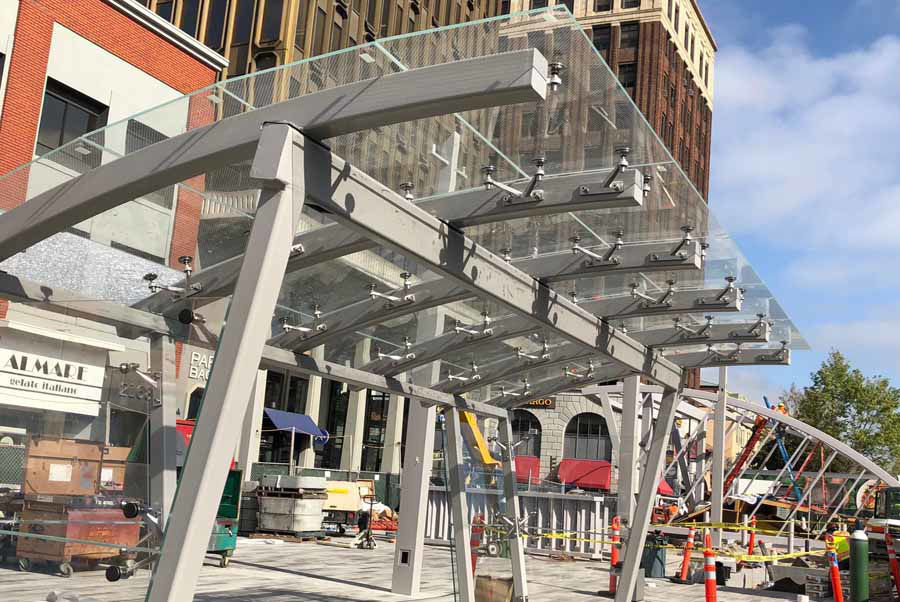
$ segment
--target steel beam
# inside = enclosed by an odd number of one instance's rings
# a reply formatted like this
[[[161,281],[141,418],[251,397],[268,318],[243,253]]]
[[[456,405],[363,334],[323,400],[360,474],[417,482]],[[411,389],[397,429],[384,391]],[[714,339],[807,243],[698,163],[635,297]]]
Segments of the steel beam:
[[[252,158],[260,138],[260,124],[288,120],[314,139],[323,139],[376,127],[452,113],[539,100],[546,95],[547,61],[537,50],[527,49],[403,71],[320,91],[222,120],[161,141],[89,171],[38,195],[0,216],[0,262],[56,233],[124,203],[228,164],[238,163]]]
[[[584,376],[579,378],[567,376],[553,377],[529,384],[528,392],[516,391],[500,395],[488,400],[489,404],[505,408],[514,408],[524,404],[531,399],[535,399],[565,391],[574,391],[595,383],[615,380],[626,375],[622,368],[614,363],[594,368],[593,374]]]
[[[319,148],[317,162],[322,170],[331,170],[329,175],[323,175],[308,192],[307,202],[330,214],[332,218],[352,229],[429,267],[446,278],[507,309],[530,318],[540,327],[606,356],[625,367],[627,372],[639,372],[662,384],[670,386],[681,380],[681,369],[563,298],[552,290],[467,238],[463,234],[420,209],[330,153]]]
[[[478,333],[448,331],[436,337],[428,339],[411,347],[409,353],[415,357],[411,359],[396,360],[388,358],[377,359],[360,368],[365,371],[388,376],[394,376],[461,351],[474,351],[483,346],[504,341],[513,338],[529,334],[537,329],[533,321],[519,316],[510,316],[490,324],[491,334],[481,334],[482,324],[463,325],[469,330],[478,331]]]
[[[850,488],[846,489],[844,493],[841,497],[841,501],[835,505],[834,510],[829,515],[820,531],[816,535],[816,539],[822,536],[827,530],[828,525],[834,518],[842,507],[846,504],[853,491],[855,491],[857,486],[861,480],[868,472],[864,469],[856,478]]]
[[[154,335],[150,341],[150,369],[157,382],[149,417],[149,438],[148,442],[150,473],[150,505],[159,512],[160,526],[164,529],[169,517],[176,489],[177,445],[179,434],[176,429],[177,402],[176,397],[176,366],[174,341],[166,335]]]
[[[731,349],[722,351],[718,354],[709,352],[673,353],[666,356],[670,360],[677,364],[686,368],[715,367],[746,365],[790,365],[790,349]]]
[[[731,292],[723,294],[723,289],[676,291],[666,301],[661,302],[665,293],[655,293],[649,296],[655,298],[653,302],[629,295],[614,297],[599,295],[600,299],[582,299],[578,301],[578,307],[610,321],[650,316],[674,316],[682,314],[699,313],[737,312],[741,310],[743,297],[739,290],[735,289]]]
[[[625,245],[617,250],[610,247],[593,247],[587,249],[603,259],[598,259],[575,252],[561,252],[512,261],[515,266],[548,283],[590,277],[643,273],[666,272],[689,270],[699,270],[703,264],[699,241],[691,241],[673,255],[673,249],[682,246],[680,242],[653,243]]]
[[[637,374],[624,378],[622,392],[622,424],[620,434],[619,469],[617,511],[620,518],[626,526],[630,525],[633,518],[638,484],[638,468],[640,461],[638,409],[641,398],[640,387],[640,378]]]
[[[528,374],[533,371],[587,361],[594,358],[600,364],[600,357],[595,353],[586,353],[581,345],[569,344],[560,350],[551,352],[548,359],[533,360],[516,358],[515,351],[511,349],[510,357],[495,361],[485,370],[480,371],[478,380],[471,380],[463,382],[449,378],[438,383],[432,387],[438,390],[461,394],[502,381],[509,381]]]
[[[518,489],[517,474],[515,464],[514,440],[509,417],[500,420],[498,427],[499,442],[505,447],[505,456],[503,464],[503,498],[505,502],[504,513],[509,523],[510,531],[507,538],[512,566],[514,593],[514,599],[518,602],[528,602],[528,591],[525,564],[524,543],[521,533],[520,523],[521,517]]]
[[[785,527],[793,518],[799,509],[811,494],[815,487],[822,478],[826,471],[838,454],[837,450],[833,450],[814,478],[809,484],[801,497],[791,510],[778,532],[778,536],[784,531]]]
[[[444,413],[448,428],[446,444],[449,479],[447,493],[453,521],[453,537],[455,550],[454,561],[460,602],[475,602],[474,575],[471,561],[470,530],[466,488],[466,473],[462,448],[462,430],[459,412],[452,411]]]
[[[264,127],[250,175],[260,180],[263,187],[260,205],[251,230],[248,248],[228,314],[228,324],[222,333],[200,413],[164,537],[156,569],[153,573],[147,595],[148,602],[192,599],[233,453],[238,441],[240,420],[236,421],[231,417],[243,415],[256,379],[259,359],[263,350],[304,198],[303,174],[305,167],[302,146],[297,150],[296,140],[300,135],[286,125],[271,125]]]
[[[407,294],[413,295],[413,300],[409,301],[402,300],[395,302],[380,298],[363,300],[322,315],[320,321],[326,328],[320,331],[314,330],[308,334],[292,331],[280,333],[269,340],[268,345],[289,349],[299,353],[336,340],[342,340],[353,335],[358,330],[414,313],[467,298],[472,297],[472,292],[446,280],[428,282],[412,287],[405,293],[402,289],[391,292],[393,296],[400,298]]]
[[[652,328],[645,330],[639,330],[629,329],[629,334],[634,338],[649,347],[665,347],[719,344],[752,343],[764,343],[769,341],[770,328],[767,322],[760,323],[750,323],[730,324],[726,323],[718,324],[712,324],[705,330],[703,324],[690,325],[691,329],[703,332],[699,334],[693,334],[681,328]]]
[[[610,436],[610,441],[613,448],[617,450],[621,450],[620,438],[619,434],[620,430],[616,420],[612,404],[608,394],[605,392],[600,392],[597,394],[589,394],[584,396],[600,405]],[[619,466],[621,466],[621,458],[619,455]]]
[[[791,468],[795,460],[806,446],[810,439],[810,435],[806,435],[793,453],[772,482],[765,495],[761,496],[748,518],[753,518],[761,506],[767,496],[770,495],[781,482],[781,479],[786,471]]]
[[[726,432],[727,398],[727,367],[720,367],[718,381],[718,400],[714,412],[713,444],[712,451],[710,510],[710,520],[714,523],[723,523],[724,483],[725,460],[724,456]],[[713,546],[720,547],[722,543],[722,529],[713,529]]]
[[[626,545],[622,572],[615,597],[615,602],[631,602],[638,576],[638,572],[658,487],[660,477],[671,432],[679,403],[679,391],[672,390],[664,394],[660,405],[644,472],[641,476],[640,488],[632,522],[629,531]]]

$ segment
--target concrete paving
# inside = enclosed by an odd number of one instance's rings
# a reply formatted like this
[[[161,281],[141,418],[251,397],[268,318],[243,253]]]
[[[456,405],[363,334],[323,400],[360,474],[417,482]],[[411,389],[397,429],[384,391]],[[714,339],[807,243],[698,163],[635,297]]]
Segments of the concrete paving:
[[[202,570],[195,601],[260,602],[301,602],[308,601],[339,602],[398,601],[411,599],[390,593],[393,545],[382,541],[374,552],[312,543],[270,543],[266,540],[241,538],[231,566],[222,570],[211,556]],[[130,579],[112,583],[107,582],[102,571],[78,571],[70,578],[38,572],[20,573],[12,563],[0,567],[0,602],[44,602],[51,591],[79,594],[81,602],[92,599],[98,602],[139,602],[144,600],[150,576],[145,570]],[[598,600],[597,591],[607,588],[609,576],[607,562],[562,560],[530,555],[527,559],[531,602]],[[421,593],[416,599],[438,602],[454,601],[450,549],[428,546]],[[663,580],[650,579],[645,594],[646,602],[705,602],[704,585],[676,585]],[[793,600],[793,595],[720,587],[718,602],[749,602],[762,599]],[[502,559],[482,559],[477,573],[502,577],[511,575],[509,561]]]

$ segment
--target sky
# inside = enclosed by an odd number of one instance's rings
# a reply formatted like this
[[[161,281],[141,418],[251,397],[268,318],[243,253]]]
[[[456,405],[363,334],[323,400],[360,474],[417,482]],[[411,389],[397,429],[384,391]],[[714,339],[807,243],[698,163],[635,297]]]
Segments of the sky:
[[[867,376],[883,375],[900,387],[900,107],[900,0],[834,0],[802,1],[700,0],[700,5],[718,45],[712,133],[710,208],[734,238],[814,349],[792,353],[792,366],[730,368],[728,388],[758,400],[763,393],[773,400],[793,384],[804,387],[832,348],[841,351]],[[703,378],[716,381],[716,375],[704,372]]]

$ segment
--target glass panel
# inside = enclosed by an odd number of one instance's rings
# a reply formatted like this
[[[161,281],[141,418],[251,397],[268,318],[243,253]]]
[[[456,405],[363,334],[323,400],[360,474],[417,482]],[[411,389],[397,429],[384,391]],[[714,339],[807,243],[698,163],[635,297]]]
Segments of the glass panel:
[[[196,37],[200,14],[200,0],[183,0],[182,3],[180,29],[189,35]]]
[[[229,0],[211,0],[207,21],[205,37],[205,44],[215,50],[221,50],[224,46],[224,39],[225,29]]]

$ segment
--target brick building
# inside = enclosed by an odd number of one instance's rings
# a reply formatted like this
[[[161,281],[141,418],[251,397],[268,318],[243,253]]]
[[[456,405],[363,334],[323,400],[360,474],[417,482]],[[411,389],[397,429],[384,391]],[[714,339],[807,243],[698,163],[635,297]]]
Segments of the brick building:
[[[708,198],[711,131],[715,69],[716,43],[696,0],[569,0],[558,4],[564,4],[585,27],[596,47],[641,111],[704,198]],[[547,6],[547,0],[513,0],[510,7],[514,11]]]
[[[202,105],[180,100],[184,95],[216,82],[227,60],[131,0],[4,0],[0,15],[0,142],[4,150],[0,162],[0,210],[7,210],[69,178],[133,150],[211,120],[211,113]],[[4,301],[0,305],[0,355],[4,364],[26,366],[25,362],[73,366],[83,379],[65,384],[68,395],[52,394],[40,374],[5,373],[0,381],[0,434],[41,433],[103,439],[104,419],[100,409],[111,393],[110,368],[134,355],[146,356],[146,342],[120,339],[106,327],[23,304]],[[174,188],[138,199],[117,210],[91,218],[59,236],[67,237],[74,255],[80,247],[86,255],[99,248],[124,251],[146,259],[148,264],[177,264],[178,256],[194,254],[200,212],[196,192]],[[41,262],[41,248],[8,260]],[[68,142],[107,125],[112,126],[72,147]],[[169,111],[140,115],[141,111],[169,102]],[[71,274],[70,278],[89,278],[90,274]]]

